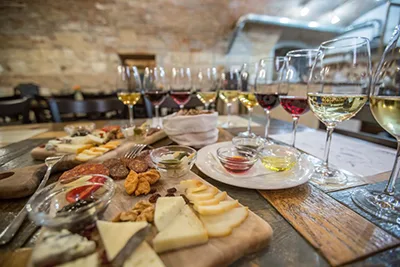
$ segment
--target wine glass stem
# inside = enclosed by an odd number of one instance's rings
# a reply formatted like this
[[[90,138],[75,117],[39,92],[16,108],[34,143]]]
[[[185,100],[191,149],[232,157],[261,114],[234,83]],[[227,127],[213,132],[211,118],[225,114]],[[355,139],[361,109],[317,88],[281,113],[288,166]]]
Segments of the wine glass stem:
[[[207,103],[205,105],[205,110],[208,110],[209,109],[209,105],[211,104]]]
[[[391,173],[388,183],[384,191],[385,194],[392,195],[394,194],[395,187],[394,186],[397,178],[400,172],[400,141],[398,141],[396,157],[392,172]]]
[[[184,109],[184,105],[179,105],[180,110],[183,110]]]
[[[251,130],[252,116],[253,108],[248,108],[248,122],[247,131],[250,135],[252,131]]]
[[[231,108],[232,104],[230,103],[228,103],[227,106],[227,113],[228,119],[227,117],[228,127],[231,121]]]
[[[269,132],[270,120],[270,111],[267,109],[265,109],[266,118],[265,133],[265,139],[268,139]]]
[[[159,107],[157,104],[155,107],[155,111],[156,127],[159,128],[160,128],[160,122],[159,111]]]
[[[327,126],[327,130],[326,131],[327,133],[325,146],[324,155],[324,161],[323,166],[326,168],[328,168],[328,162],[330,150],[332,135],[333,132],[335,127],[331,126]]]
[[[297,116],[293,116],[293,132],[292,147],[295,147],[296,136],[297,128],[299,117]]]
[[[134,120],[133,109],[133,105],[128,105],[129,109],[129,120],[130,126],[134,126]]]

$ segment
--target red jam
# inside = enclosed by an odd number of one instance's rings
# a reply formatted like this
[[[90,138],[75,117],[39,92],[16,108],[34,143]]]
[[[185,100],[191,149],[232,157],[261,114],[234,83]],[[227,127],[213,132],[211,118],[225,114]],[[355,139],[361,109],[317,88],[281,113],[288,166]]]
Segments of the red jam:
[[[227,171],[234,173],[241,173],[245,172],[251,168],[253,164],[249,164],[247,159],[245,157],[239,156],[233,156],[231,157],[227,157],[225,161],[226,162],[221,162]]]

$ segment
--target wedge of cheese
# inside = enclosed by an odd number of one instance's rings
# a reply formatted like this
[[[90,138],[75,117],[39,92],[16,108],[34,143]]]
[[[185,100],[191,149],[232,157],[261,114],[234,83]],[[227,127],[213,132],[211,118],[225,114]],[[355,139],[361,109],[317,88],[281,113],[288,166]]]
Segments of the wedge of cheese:
[[[91,148],[94,145],[88,144],[57,144],[55,148],[57,152],[69,153],[73,153],[78,154],[87,149]]]
[[[221,214],[215,215],[200,215],[200,218],[204,225],[207,230],[209,237],[220,237],[230,235],[235,227],[237,227],[247,218],[248,214],[248,207],[238,207],[230,210]]]
[[[179,197],[162,197],[158,198],[156,204],[155,209],[154,222],[159,232],[166,228],[179,213],[186,204],[184,200],[181,196],[177,196]]]
[[[207,186],[209,187],[205,190],[199,192],[191,193],[187,193],[186,195],[188,199],[194,202],[197,201],[212,199],[218,192],[218,189],[212,186]]]
[[[214,215],[221,214],[230,210],[234,208],[239,206],[239,204],[238,200],[225,200],[223,201],[222,201],[216,205],[202,206],[194,206],[194,208],[199,214],[204,215]]]
[[[162,261],[146,241],[145,240],[125,262],[124,261],[123,267],[165,267],[164,263]]]
[[[178,249],[185,247],[207,243],[208,239],[208,234],[202,223],[196,215],[191,209],[188,205],[185,205],[181,211],[167,227],[157,234],[153,241],[153,246],[156,252],[160,253],[171,250]]]
[[[193,201],[193,204],[196,206],[201,206],[216,205],[220,203],[222,201],[226,199],[227,195],[228,194],[224,191],[225,192],[220,192],[216,194],[213,198],[206,200]]]

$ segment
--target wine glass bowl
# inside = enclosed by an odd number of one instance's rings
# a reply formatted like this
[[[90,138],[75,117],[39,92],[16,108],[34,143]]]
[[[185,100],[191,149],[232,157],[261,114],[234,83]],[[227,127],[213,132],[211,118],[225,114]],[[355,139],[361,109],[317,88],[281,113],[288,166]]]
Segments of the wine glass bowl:
[[[227,70],[225,69],[220,73],[219,92],[219,96],[222,100],[222,101],[226,103],[228,116],[227,122],[221,126],[225,128],[228,128],[232,126],[231,118],[231,110],[232,104],[236,102],[239,96],[239,93],[241,89],[241,83],[240,70],[235,67],[231,67]]]
[[[173,67],[171,71],[170,84],[170,95],[174,102],[180,106],[178,107],[182,110],[187,103],[189,102],[191,97],[192,83],[191,71],[190,68],[185,68],[181,67],[177,68]]]
[[[200,69],[198,72],[194,82],[194,85],[198,99],[205,105],[205,109],[208,110],[210,105],[215,102],[217,96],[218,86],[218,78],[217,69],[214,67],[210,67],[208,68]]]
[[[357,114],[365,104],[368,98],[371,76],[371,59],[369,41],[367,38],[359,37],[348,37],[327,41],[321,44],[310,74],[308,82],[308,89],[307,100],[311,110],[314,114],[327,128],[327,136],[324,155],[324,163],[320,166],[316,167],[312,180],[315,184],[345,184],[347,181],[347,176],[343,173],[328,166],[328,162],[332,133],[337,124],[343,121],[348,120]]]

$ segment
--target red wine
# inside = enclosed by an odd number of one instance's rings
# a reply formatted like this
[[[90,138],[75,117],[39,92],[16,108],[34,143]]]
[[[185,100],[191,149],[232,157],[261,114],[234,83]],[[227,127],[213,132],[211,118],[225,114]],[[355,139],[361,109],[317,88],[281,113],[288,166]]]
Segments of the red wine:
[[[303,114],[307,112],[309,108],[307,101],[307,97],[295,96],[281,96],[280,99],[281,106],[289,113],[294,116],[298,116]]]
[[[266,93],[255,93],[258,103],[263,109],[267,109],[270,110],[274,108],[279,105],[279,96],[284,94],[280,94],[276,93],[274,94]]]
[[[150,91],[145,93],[146,96],[149,100],[154,106],[158,106],[162,104],[162,103],[165,99],[167,95],[167,92],[163,91]]]
[[[188,103],[190,99],[191,95],[191,92],[189,91],[172,91],[171,90],[170,95],[176,104],[180,105],[184,105]]]

